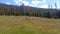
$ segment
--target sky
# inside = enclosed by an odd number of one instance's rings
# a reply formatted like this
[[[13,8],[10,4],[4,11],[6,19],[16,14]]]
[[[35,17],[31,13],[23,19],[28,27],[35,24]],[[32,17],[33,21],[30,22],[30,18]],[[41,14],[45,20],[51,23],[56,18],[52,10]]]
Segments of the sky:
[[[60,8],[60,0],[0,0],[0,3],[4,3],[9,5],[13,5],[20,6],[23,2],[25,6],[30,6],[40,8],[56,8],[55,6],[57,5],[57,10],[58,9]]]

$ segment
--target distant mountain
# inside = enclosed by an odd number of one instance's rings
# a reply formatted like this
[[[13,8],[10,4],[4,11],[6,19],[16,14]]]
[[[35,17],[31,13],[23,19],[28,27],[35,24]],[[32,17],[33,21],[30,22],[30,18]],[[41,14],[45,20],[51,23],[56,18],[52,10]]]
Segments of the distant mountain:
[[[51,9],[39,8],[27,6],[25,6],[22,8],[29,10],[29,9],[36,12],[37,10],[37,12],[44,11],[53,11],[51,10],[55,11],[57,9]],[[10,5],[5,4],[1,3],[0,2],[0,7],[4,9],[9,10],[12,8],[16,8],[16,9],[20,10],[20,6]]]

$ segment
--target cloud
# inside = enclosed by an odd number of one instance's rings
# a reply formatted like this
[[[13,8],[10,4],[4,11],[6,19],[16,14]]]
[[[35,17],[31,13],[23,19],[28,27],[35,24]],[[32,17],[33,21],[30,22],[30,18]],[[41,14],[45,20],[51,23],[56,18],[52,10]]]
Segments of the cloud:
[[[31,3],[35,5],[36,4],[40,4],[42,2],[38,1],[32,1]]]
[[[26,6],[29,5],[29,2],[24,0],[13,0],[17,5],[21,5],[23,2],[25,6],[26,4]]]
[[[34,7],[34,5],[32,4],[28,5]]]
[[[50,5],[50,7],[48,8],[59,9],[60,7],[60,5],[57,5],[57,7],[54,5]]]
[[[37,5],[36,5],[31,4],[28,6],[37,7]]]
[[[22,1],[22,4],[23,2],[25,6],[26,6],[30,4],[28,1]]]
[[[60,9],[60,3],[58,6],[57,4],[57,9]]]
[[[10,5],[10,3],[8,1],[6,4]]]
[[[42,0],[42,3],[46,3],[47,0]]]
[[[41,4],[41,2],[37,0],[34,0],[28,5],[34,7],[39,7],[37,6]]]
[[[17,3],[22,1],[24,0],[12,0]]]
[[[17,5],[22,5],[19,3],[23,0],[13,0],[16,4]]]
[[[48,6],[46,4],[42,5],[39,4],[44,3],[46,3],[46,0],[41,0],[43,1],[37,0],[33,0],[30,2],[29,2],[25,0],[13,0],[16,4],[17,5],[21,5],[21,3],[24,3],[25,6],[29,6],[36,7],[40,7],[37,5],[40,5],[41,8],[48,8]]]
[[[39,7],[41,8],[48,8],[48,5],[46,4],[44,4]]]

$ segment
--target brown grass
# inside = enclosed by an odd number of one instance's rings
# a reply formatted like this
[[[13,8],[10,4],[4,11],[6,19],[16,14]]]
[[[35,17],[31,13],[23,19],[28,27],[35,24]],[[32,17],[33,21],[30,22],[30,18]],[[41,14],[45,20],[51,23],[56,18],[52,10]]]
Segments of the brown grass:
[[[42,18],[37,17],[33,18],[35,17],[30,17],[30,19],[28,20],[24,18],[26,17],[22,16],[0,16],[0,29],[8,30],[18,27],[24,27],[34,30],[38,31],[42,30],[42,31],[55,32],[60,32],[60,19],[54,19]]]

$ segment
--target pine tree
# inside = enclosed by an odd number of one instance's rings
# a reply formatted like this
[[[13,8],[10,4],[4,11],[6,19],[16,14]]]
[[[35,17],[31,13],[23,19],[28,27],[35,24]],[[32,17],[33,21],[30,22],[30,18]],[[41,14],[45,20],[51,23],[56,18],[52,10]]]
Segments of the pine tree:
[[[55,7],[57,10],[57,4],[55,2]]]
[[[47,15],[48,16],[46,17],[51,18],[50,12],[48,10]]]

